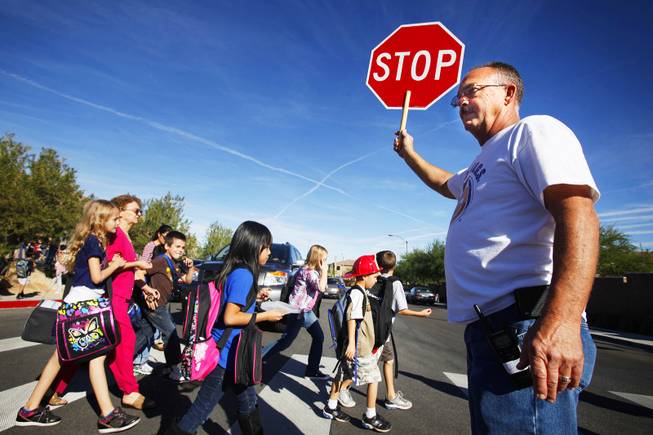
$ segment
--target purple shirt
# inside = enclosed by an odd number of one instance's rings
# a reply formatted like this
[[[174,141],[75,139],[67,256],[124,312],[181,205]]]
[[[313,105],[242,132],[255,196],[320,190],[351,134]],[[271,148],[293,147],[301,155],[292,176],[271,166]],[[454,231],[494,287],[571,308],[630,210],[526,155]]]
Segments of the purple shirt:
[[[320,293],[319,286],[320,275],[315,269],[303,268],[296,273],[294,286],[289,298],[289,303],[304,312],[311,311]]]

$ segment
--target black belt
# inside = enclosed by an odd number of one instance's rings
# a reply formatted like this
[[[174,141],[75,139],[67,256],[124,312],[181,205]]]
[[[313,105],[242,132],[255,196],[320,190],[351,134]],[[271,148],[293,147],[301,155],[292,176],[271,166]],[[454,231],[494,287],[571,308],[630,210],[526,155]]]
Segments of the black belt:
[[[547,285],[539,286],[519,288],[514,291],[517,308],[522,316],[529,318],[538,318],[541,314],[548,296],[549,288],[548,284]]]

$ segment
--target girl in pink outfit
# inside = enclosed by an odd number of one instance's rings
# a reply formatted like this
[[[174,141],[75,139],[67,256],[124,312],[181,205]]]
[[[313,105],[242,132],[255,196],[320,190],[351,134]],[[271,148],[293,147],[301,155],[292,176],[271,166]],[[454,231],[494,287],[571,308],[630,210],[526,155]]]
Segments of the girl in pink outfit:
[[[139,387],[133,372],[133,360],[135,348],[136,336],[128,314],[129,300],[131,299],[134,286],[134,268],[149,269],[152,265],[147,262],[137,260],[137,256],[128,234],[132,226],[137,223],[142,214],[140,198],[127,194],[116,197],[110,201],[120,210],[120,219],[115,238],[107,247],[107,257],[111,259],[113,255],[118,254],[126,261],[126,265],[117,273],[113,275],[112,290],[112,304],[114,315],[119,325],[121,336],[121,340],[111,356],[109,366],[113,373],[118,387],[123,393],[122,402],[123,406],[136,409],[152,408],[156,404],[150,399],[146,399],[139,391]]]

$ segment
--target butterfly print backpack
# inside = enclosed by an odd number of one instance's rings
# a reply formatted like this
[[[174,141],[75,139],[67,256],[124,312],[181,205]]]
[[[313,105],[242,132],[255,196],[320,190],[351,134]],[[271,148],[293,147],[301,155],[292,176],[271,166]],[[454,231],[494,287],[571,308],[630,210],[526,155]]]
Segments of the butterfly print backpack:
[[[80,363],[88,361],[111,351],[120,341],[120,335],[118,325],[113,314],[110,299],[102,297],[101,298],[70,303],[62,303],[57,313],[56,328],[56,346],[59,359],[63,362],[71,362]],[[110,289],[110,283],[106,286]]]

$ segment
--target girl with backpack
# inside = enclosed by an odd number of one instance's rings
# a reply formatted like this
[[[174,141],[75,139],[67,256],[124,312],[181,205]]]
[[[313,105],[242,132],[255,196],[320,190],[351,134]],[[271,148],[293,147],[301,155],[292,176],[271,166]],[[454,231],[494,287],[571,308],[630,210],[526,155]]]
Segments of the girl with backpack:
[[[216,367],[204,380],[196,398],[191,407],[181,419],[169,429],[167,433],[173,435],[193,434],[207,419],[223,396],[223,384],[233,389],[237,399],[239,424],[244,435],[263,433],[258,407],[255,386],[234,383],[235,358],[237,351],[238,337],[242,329],[253,321],[257,323],[265,321],[279,321],[285,313],[277,310],[255,313],[256,284],[261,266],[266,263],[271,252],[272,236],[268,228],[258,222],[246,221],[239,226],[232,237],[228,254],[217,280],[217,287],[222,289],[223,306],[215,324],[212,335],[216,342],[219,342],[223,334],[228,333],[230,336],[220,350],[220,358]]]
[[[293,314],[289,316],[284,334],[268,352],[265,357],[266,360],[289,347],[297,336],[301,328],[305,328],[312,337],[312,343],[310,349],[305,377],[316,379],[330,379],[329,375],[319,371],[319,364],[321,360],[324,334],[314,310],[315,303],[326,289],[327,279],[327,250],[319,245],[312,245],[309,251],[304,266],[296,274],[294,278],[294,284],[289,297],[289,304],[300,310],[299,314]]]
[[[72,304],[84,301],[97,300],[105,294],[105,281],[117,270],[125,266],[125,260],[119,255],[114,256],[105,268],[101,269],[105,258],[105,249],[108,240],[115,234],[119,213],[118,209],[108,201],[96,199],[85,206],[82,219],[77,225],[69,245],[70,253],[67,269],[74,274],[71,290],[64,299],[65,303]],[[104,366],[106,355],[101,355],[90,360],[88,370],[91,383],[101,414],[97,423],[98,433],[111,433],[126,430],[136,425],[141,419],[124,413],[121,408],[113,406],[109,394]],[[18,412],[16,419],[16,426],[52,426],[61,422],[61,418],[51,413],[48,408],[39,406],[47,391],[62,367],[56,350],[48,361],[42,372],[35,388],[25,404]],[[63,367],[70,370],[70,363]],[[88,335],[93,331],[87,331]]]

